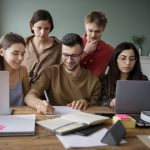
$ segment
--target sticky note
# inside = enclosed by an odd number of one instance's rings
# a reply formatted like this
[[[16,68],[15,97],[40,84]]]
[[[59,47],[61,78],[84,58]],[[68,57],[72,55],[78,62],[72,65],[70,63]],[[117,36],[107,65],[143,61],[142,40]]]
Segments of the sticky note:
[[[131,119],[131,117],[125,114],[116,114],[116,116],[120,119],[124,119],[122,120],[127,119]]]
[[[4,125],[0,124],[0,131],[1,131],[6,127]]]
[[[120,120],[122,124],[123,124],[125,128],[135,128],[136,123],[135,119],[134,119],[131,117],[127,115],[120,115],[119,113],[119,116],[117,115],[114,116],[112,120],[114,124],[115,123],[119,120]]]

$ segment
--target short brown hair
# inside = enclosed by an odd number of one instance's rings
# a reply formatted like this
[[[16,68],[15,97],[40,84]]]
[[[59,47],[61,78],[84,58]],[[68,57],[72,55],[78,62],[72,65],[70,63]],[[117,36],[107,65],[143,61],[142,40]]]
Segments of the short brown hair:
[[[94,23],[98,26],[102,26],[104,30],[107,23],[107,19],[104,13],[100,11],[94,11],[92,12],[85,17],[85,23]]]

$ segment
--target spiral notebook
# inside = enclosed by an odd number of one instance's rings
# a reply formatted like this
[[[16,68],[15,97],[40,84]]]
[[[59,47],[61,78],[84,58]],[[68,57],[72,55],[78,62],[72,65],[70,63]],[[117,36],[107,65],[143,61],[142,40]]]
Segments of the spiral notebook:
[[[0,136],[19,136],[34,135],[35,131],[35,114],[32,114],[28,115],[1,115],[0,118]]]

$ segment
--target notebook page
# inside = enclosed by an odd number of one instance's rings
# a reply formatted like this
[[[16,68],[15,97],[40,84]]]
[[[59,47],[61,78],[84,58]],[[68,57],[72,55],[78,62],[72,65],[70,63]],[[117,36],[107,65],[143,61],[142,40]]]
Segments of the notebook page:
[[[64,119],[80,123],[84,123],[90,125],[92,125],[93,123],[93,125],[98,123],[103,122],[109,118],[109,117],[102,116],[98,115],[100,116],[96,115],[82,112],[79,112],[75,113],[67,114],[60,117],[63,119]]]
[[[61,127],[63,127],[70,124],[73,124],[75,122],[71,121],[62,119],[59,117],[60,118],[49,119],[35,122],[38,124],[48,129],[53,131]]]
[[[0,126],[2,127],[0,131],[0,135],[4,133],[8,134],[9,133],[14,133],[12,134],[19,133],[29,133],[27,132],[31,133],[35,131],[35,114],[30,114],[32,115],[6,115],[0,116]]]
[[[57,115],[63,115],[77,112],[80,112],[80,110],[77,110],[67,106],[52,106],[55,108],[55,112],[53,112]]]

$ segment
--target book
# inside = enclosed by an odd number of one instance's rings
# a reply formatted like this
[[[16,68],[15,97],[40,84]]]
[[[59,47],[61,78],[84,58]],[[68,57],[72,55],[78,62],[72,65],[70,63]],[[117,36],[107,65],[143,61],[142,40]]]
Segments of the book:
[[[136,120],[130,116],[126,114],[116,114],[113,118],[113,123],[115,123],[119,120],[120,120],[122,124],[123,124],[125,128],[135,128],[136,124]]]
[[[60,116],[59,118],[50,119],[39,121],[36,122],[36,123],[45,128],[55,133],[60,134],[65,134],[70,133],[77,130],[84,128],[87,128],[89,126],[95,125],[103,122],[110,118],[109,117],[101,116],[96,115],[83,112],[74,112],[76,113],[72,113]]]
[[[19,136],[34,135],[35,131],[35,114],[32,114],[28,115],[1,115],[0,118],[0,136]]]

